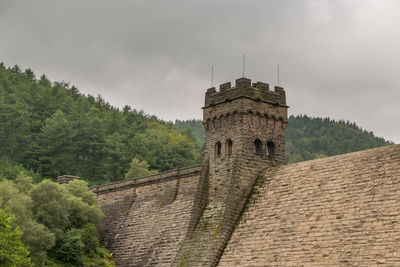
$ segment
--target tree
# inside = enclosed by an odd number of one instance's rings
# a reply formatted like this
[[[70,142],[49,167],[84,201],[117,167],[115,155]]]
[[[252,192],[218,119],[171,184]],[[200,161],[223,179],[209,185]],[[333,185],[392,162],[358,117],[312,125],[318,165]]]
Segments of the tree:
[[[57,110],[51,118],[47,119],[40,135],[40,155],[41,171],[43,175],[54,179],[58,176],[68,173],[73,173],[74,167],[73,143],[72,142],[75,132],[67,118],[61,110]]]
[[[50,87],[51,85],[51,83],[47,78],[45,74],[41,75],[43,76],[40,76],[39,84],[46,87]]]
[[[30,134],[29,123],[30,117],[28,109],[24,103],[19,100],[16,96],[10,94],[5,97],[0,96],[0,142],[1,152],[0,156],[8,156],[13,162],[17,162],[22,159],[23,152],[25,152],[30,140]]]
[[[96,206],[97,204],[97,198],[96,194],[88,190],[88,183],[85,181],[76,179],[71,181],[67,184],[61,185],[66,189],[67,193],[78,198],[83,202],[89,205],[90,206]]]
[[[72,263],[76,266],[82,266],[83,256],[84,245],[81,239],[81,235],[79,230],[77,229],[72,228],[66,232],[65,237],[63,238],[61,246],[57,249],[57,256],[61,261],[66,262]]]
[[[89,266],[108,266],[106,258],[108,253],[100,248],[97,232],[101,225],[101,221],[104,215],[98,207],[96,194],[88,190],[87,182],[80,180],[74,180],[66,184],[59,184],[46,179],[37,184],[33,184],[32,178],[27,175],[28,171],[21,171],[12,180],[8,180],[6,175],[0,183],[0,209],[7,209],[14,214],[14,223],[21,231],[19,238],[30,253],[31,261],[38,266],[44,266],[50,262],[63,266],[67,263],[76,266],[82,265]],[[5,244],[0,234],[0,266],[26,266],[21,264],[2,263],[5,257],[2,249]],[[3,229],[0,222],[0,233]],[[0,167],[0,173],[4,169]]]
[[[191,139],[189,137],[182,134],[171,126],[158,122],[153,121],[148,123],[148,127],[143,134],[136,135],[132,140],[131,146],[136,157],[140,160],[146,160],[149,164],[151,169],[156,169],[162,171],[170,170],[170,169],[193,165],[201,162],[201,154],[199,146]]]
[[[89,223],[100,226],[103,215],[101,211],[97,206],[97,202],[94,193],[88,191],[87,184],[85,181],[76,180],[66,184],[60,185],[49,180],[43,180],[42,182],[34,186],[30,193],[33,203],[32,211],[37,220],[37,221],[49,228],[56,236],[57,240],[62,239],[64,232],[72,227],[78,229]]]
[[[155,170],[149,170],[149,165],[145,160],[141,161],[136,158],[133,158],[130,165],[130,169],[128,171],[125,176],[126,179],[131,178],[133,178],[145,176],[157,173],[159,171]]]
[[[114,182],[120,180],[122,180],[126,171],[127,167],[129,163],[129,159],[127,158],[127,154],[126,146],[124,143],[124,137],[120,134],[116,132],[116,133],[107,136],[105,140],[105,145],[104,149],[105,157],[103,166],[105,170],[105,178],[109,181]]]
[[[105,171],[103,166],[105,155],[105,141],[106,136],[104,126],[104,122],[101,111],[97,108],[93,106],[90,110],[87,115],[82,118],[83,123],[88,125],[83,128],[83,132],[80,134],[82,138],[81,140],[83,149],[81,152],[84,159],[84,162],[82,166],[84,166],[84,170],[80,170],[85,173],[85,177],[94,183],[97,176],[104,177]]]
[[[22,232],[15,225],[15,217],[7,210],[0,209],[0,265],[5,267],[10,266],[27,266],[33,266],[30,260],[28,250],[24,246],[21,240]]]
[[[41,182],[33,187],[30,193],[30,196],[33,202],[32,209],[33,214],[37,222],[42,224],[51,230],[55,235],[57,240],[61,240],[64,234],[64,230],[70,226],[70,222],[68,210],[69,208],[69,201],[64,189],[60,185],[56,183],[46,179]]]
[[[96,226],[93,224],[86,224],[81,230],[81,239],[83,243],[85,250],[87,254],[94,253],[98,252],[98,250],[100,246],[99,242],[98,233]]]
[[[28,194],[33,185],[32,182],[32,178],[28,177],[21,171],[15,182],[9,181],[4,181],[0,183],[0,208],[9,209],[16,217],[16,223],[23,233],[21,237],[23,243],[31,253],[32,261],[39,266],[43,265],[44,261],[47,256],[47,251],[53,247],[55,240],[54,234],[47,228],[34,220],[32,212],[32,200]]]

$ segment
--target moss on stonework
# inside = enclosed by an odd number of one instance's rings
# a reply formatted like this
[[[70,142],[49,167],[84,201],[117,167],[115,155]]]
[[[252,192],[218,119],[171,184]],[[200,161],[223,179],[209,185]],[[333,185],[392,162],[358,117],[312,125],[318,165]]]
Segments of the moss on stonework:
[[[223,216],[224,206],[220,205],[216,205],[214,206],[208,206],[203,213],[195,229],[189,238],[188,242],[185,247],[180,253],[179,258],[177,265],[178,267],[190,266],[194,262],[199,262],[206,257],[208,252],[211,247],[217,240],[220,233],[221,233]]]
[[[271,167],[263,171],[256,179],[253,186],[240,213],[239,218],[235,226],[235,228],[241,222],[245,223],[245,217],[244,215],[248,209],[250,205],[254,205],[254,204],[257,200],[260,193],[259,189],[264,186],[268,184],[269,184],[270,180],[266,178],[269,177],[273,177],[275,172],[282,166],[277,166],[275,167]]]
[[[181,256],[177,266],[180,267],[184,267],[188,266],[188,260],[191,258],[189,253],[190,253],[189,251],[185,251],[179,256]]]

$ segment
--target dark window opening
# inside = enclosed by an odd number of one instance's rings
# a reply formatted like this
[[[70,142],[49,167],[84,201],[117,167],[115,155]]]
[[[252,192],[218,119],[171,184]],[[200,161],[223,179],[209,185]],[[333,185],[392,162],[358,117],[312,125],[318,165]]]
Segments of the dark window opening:
[[[261,140],[257,139],[254,142],[254,153],[260,155],[262,154],[262,144]]]
[[[274,154],[274,150],[275,146],[273,142],[272,141],[268,141],[266,147],[266,156],[272,158]]]
[[[216,145],[216,156],[220,156],[221,154],[221,142],[217,142]]]
[[[226,142],[227,155],[231,155],[232,154],[232,150],[233,144],[232,140],[228,139]]]

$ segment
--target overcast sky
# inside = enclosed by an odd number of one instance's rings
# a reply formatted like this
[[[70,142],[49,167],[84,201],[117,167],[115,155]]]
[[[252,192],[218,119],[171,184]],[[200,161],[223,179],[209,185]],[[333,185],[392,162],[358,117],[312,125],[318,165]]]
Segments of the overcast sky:
[[[46,0],[0,0],[0,58],[7,66],[20,65],[23,69],[30,68],[39,76],[44,73],[51,81],[66,81],[78,87],[82,93],[96,95],[101,94],[105,100],[115,106],[121,107],[128,105],[167,120],[201,118],[205,90],[211,86],[211,65],[214,65],[214,85],[234,80],[242,75],[242,55],[246,54],[246,76],[254,81],[263,81],[275,86],[277,82],[277,64],[280,64],[280,83],[286,91],[290,114],[303,114],[355,121],[359,126],[400,144],[400,0],[353,0],[234,1],[230,0],[196,1],[152,1]]]

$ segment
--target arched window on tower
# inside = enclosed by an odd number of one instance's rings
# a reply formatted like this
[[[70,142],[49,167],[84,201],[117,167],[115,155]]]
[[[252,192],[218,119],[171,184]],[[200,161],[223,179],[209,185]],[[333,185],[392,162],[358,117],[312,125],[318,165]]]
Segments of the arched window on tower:
[[[266,156],[270,158],[272,158],[274,154],[275,145],[274,144],[272,141],[268,141],[266,145]]]
[[[215,146],[215,152],[217,157],[221,156],[221,142],[218,141]]]
[[[261,140],[257,139],[254,142],[254,153],[260,155],[262,154],[262,144]]]
[[[228,139],[226,142],[226,153],[227,155],[231,155],[232,154],[232,150],[233,144],[232,140]]]

